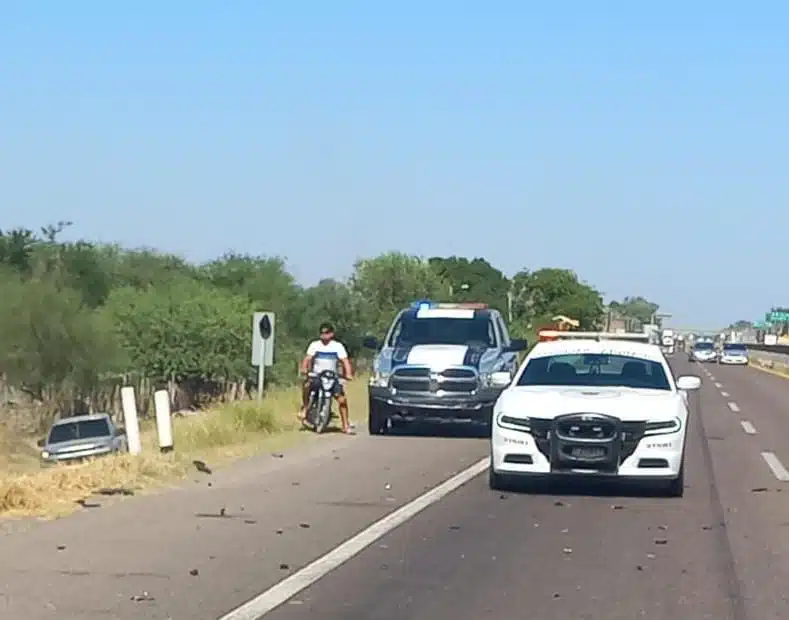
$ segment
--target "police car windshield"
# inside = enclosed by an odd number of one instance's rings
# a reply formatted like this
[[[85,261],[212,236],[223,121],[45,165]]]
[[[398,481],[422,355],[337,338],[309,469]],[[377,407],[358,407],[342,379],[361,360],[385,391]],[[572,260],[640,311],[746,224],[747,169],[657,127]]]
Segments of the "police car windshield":
[[[488,347],[496,347],[495,336],[490,319],[486,316],[467,319],[463,318],[419,318],[412,316],[404,315],[400,319],[392,332],[388,345],[392,347],[399,347],[423,345],[462,345],[481,344]]]
[[[745,345],[737,343],[728,343],[723,345],[724,351],[739,352],[744,352],[746,349]]]
[[[518,386],[578,386],[601,387],[622,387],[671,391],[670,383],[661,363],[649,360],[621,355],[579,354],[566,354],[535,358],[529,361],[518,381]]]
[[[699,342],[694,344],[694,348],[698,350],[711,350],[715,347],[713,347],[713,343],[709,342]]]

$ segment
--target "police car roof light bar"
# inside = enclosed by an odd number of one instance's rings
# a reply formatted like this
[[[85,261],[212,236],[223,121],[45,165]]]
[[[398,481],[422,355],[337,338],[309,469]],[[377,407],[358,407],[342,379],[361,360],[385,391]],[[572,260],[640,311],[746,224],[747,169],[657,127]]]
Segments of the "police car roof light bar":
[[[568,331],[556,330],[541,330],[538,334],[538,338],[547,340],[576,339],[581,339],[601,341],[604,340],[632,340],[645,342],[649,342],[649,334],[640,333],[593,332]]]

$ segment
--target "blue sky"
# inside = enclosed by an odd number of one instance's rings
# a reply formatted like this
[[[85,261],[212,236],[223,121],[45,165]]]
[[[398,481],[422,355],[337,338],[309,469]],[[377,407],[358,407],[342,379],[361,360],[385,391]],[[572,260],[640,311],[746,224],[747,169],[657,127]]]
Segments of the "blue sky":
[[[483,255],[509,275],[523,267],[570,267],[610,297],[640,294],[656,301],[683,326],[714,327],[742,318],[758,319],[772,304],[789,304],[785,206],[789,197],[789,6],[781,3],[687,2],[490,2],[412,2],[139,0],[133,3],[0,0],[0,227],[37,227],[63,218],[75,221],[71,236],[162,249],[202,262],[228,250],[284,256],[302,283],[349,275],[354,259],[392,249],[425,255]]]

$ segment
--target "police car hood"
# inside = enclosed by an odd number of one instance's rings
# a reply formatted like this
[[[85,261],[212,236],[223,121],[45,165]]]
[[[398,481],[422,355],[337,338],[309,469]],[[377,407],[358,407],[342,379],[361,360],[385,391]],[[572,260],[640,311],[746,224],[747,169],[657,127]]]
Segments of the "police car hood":
[[[416,345],[395,351],[393,361],[398,365],[414,365],[427,366],[434,370],[441,370],[448,367],[478,363],[477,349],[472,349],[470,354],[470,347],[465,345],[447,345],[429,344],[427,345]],[[479,353],[484,352],[484,347]],[[477,359],[471,360],[472,356]]]
[[[684,413],[685,398],[678,392],[620,387],[600,388],[585,386],[526,386],[510,388],[501,393],[495,411],[516,417],[530,417],[552,419],[563,414],[576,413],[596,413],[613,416],[625,421],[655,420],[670,419]]]

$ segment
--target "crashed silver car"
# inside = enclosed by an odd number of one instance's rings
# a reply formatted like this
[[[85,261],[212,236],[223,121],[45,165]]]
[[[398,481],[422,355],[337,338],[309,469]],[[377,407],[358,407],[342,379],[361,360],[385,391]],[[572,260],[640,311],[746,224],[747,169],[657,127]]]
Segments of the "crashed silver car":
[[[46,439],[39,442],[39,446],[42,448],[41,459],[43,463],[48,464],[63,462],[72,462],[88,458],[123,452],[127,451],[127,441],[124,429],[115,426],[110,416],[102,413],[98,414],[82,415],[60,419],[53,424]]]

